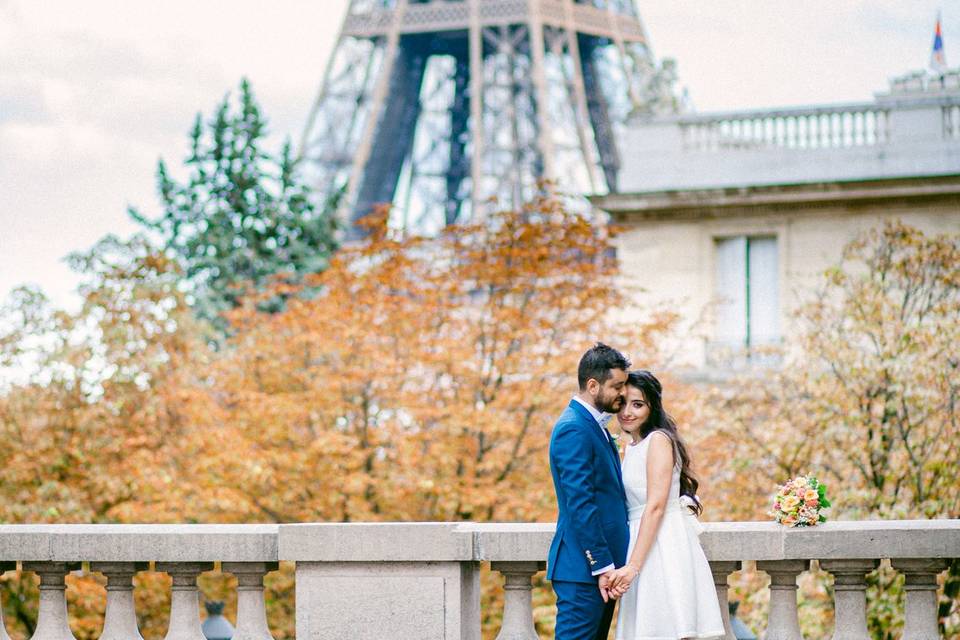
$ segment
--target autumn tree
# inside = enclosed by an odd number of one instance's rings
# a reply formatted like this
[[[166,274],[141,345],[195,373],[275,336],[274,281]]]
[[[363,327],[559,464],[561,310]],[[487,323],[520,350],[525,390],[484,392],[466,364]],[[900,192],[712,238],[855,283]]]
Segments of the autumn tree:
[[[0,366],[14,374],[0,394],[0,434],[7,445],[0,450],[0,522],[20,523],[180,522],[190,518],[193,497],[201,492],[192,472],[192,453],[204,431],[196,418],[210,409],[193,406],[208,396],[201,382],[209,350],[180,289],[177,264],[140,236],[124,242],[109,236],[88,251],[73,255],[69,263],[83,275],[81,308],[71,312],[55,309],[40,292],[26,288],[14,292],[0,310]],[[68,576],[71,627],[78,639],[96,638],[100,633],[104,603],[103,579],[88,576]],[[0,578],[0,591],[13,638],[29,638],[36,620],[37,581],[33,576],[11,572]],[[162,637],[168,597],[161,574],[143,574],[138,577],[137,603],[141,614],[141,629],[147,638]]]
[[[843,262],[825,273],[823,286],[798,313],[797,324],[802,330],[793,349],[795,356],[775,375],[748,378],[715,390],[713,419],[730,435],[730,441],[751,457],[750,473],[764,474],[768,483],[814,468],[835,488],[836,511],[850,517],[927,517],[960,515],[960,490],[955,481],[960,454],[952,444],[958,436],[958,391],[960,387],[960,362],[955,347],[960,337],[960,237],[928,235],[899,223],[889,223],[846,246]]]
[[[184,167],[190,174],[183,184],[173,177],[162,159],[157,166],[157,184],[164,212],[153,219],[132,208],[129,214],[144,227],[158,233],[167,252],[179,261],[185,278],[192,286],[191,294],[200,316],[221,326],[220,313],[237,306],[249,287],[262,288],[278,273],[295,280],[324,268],[336,246],[334,200],[318,210],[301,177],[288,140],[278,155],[264,149],[267,124],[247,79],[242,80],[236,107],[227,95],[207,124],[199,113],[190,135],[190,151]],[[263,300],[264,308],[276,311],[282,304],[282,297]]]
[[[950,235],[929,236],[900,222],[889,222],[846,246],[841,263],[825,272],[820,290],[797,314],[798,337],[788,348],[788,362],[779,372],[737,380],[714,390],[703,421],[713,426],[714,453],[710,473],[717,481],[718,495],[742,518],[764,518],[772,486],[800,473],[814,472],[829,485],[834,501],[833,518],[960,517],[960,486],[956,481],[960,466],[958,411],[960,320],[960,236]],[[891,610],[881,589],[874,588],[870,623],[880,629],[881,609]],[[894,573],[879,573],[874,581],[895,580]],[[945,615],[957,605],[946,603]]]
[[[307,282],[322,292],[313,298],[292,298],[285,312],[266,318],[256,313],[257,298],[228,316],[236,331],[219,373],[231,439],[249,451],[216,465],[223,486],[234,488],[238,518],[277,520],[534,520],[551,517],[555,508],[545,459],[550,425],[575,389],[576,358],[600,336],[654,361],[657,333],[669,327],[670,317],[651,314],[621,326],[610,312],[624,300],[613,261],[590,219],[563,210],[556,201],[544,199],[519,212],[502,212],[480,224],[456,225],[435,238],[400,237],[387,230],[384,211],[372,220],[368,238],[339,252],[327,270]]]

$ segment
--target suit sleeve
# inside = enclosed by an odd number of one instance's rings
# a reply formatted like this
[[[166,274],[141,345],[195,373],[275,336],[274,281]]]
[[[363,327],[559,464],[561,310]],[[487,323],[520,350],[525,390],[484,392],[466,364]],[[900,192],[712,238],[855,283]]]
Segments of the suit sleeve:
[[[603,534],[599,512],[596,501],[595,473],[592,465],[593,453],[587,435],[575,428],[567,427],[559,429],[554,438],[552,455],[565,501],[566,512],[571,522],[576,541],[580,546],[591,572],[615,563],[607,542]]]

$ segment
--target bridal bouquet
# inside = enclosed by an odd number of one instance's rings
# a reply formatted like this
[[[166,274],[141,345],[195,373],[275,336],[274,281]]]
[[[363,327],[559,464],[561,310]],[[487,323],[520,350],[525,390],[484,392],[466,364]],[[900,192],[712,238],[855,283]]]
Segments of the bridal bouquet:
[[[826,487],[813,476],[798,476],[779,486],[775,495],[772,509],[769,513],[777,523],[793,527],[813,526],[827,520],[822,511],[830,507],[830,503],[826,496]]]

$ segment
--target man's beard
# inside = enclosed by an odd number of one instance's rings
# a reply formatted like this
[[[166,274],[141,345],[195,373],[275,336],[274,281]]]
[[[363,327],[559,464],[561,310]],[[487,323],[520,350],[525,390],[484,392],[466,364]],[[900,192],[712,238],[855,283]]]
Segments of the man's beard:
[[[597,408],[606,413],[617,413],[622,406],[622,398],[619,394],[607,399],[598,396],[597,403]]]

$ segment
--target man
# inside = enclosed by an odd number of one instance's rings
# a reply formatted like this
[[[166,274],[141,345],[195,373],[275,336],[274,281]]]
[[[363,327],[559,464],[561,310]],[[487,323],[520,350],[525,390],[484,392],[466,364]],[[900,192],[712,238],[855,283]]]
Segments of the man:
[[[608,593],[610,578],[616,568],[625,564],[629,538],[626,498],[620,471],[620,460],[616,446],[605,426],[609,418],[620,409],[625,399],[625,386],[630,363],[621,353],[600,342],[582,356],[578,369],[579,390],[554,426],[550,446],[550,463],[559,510],[556,533],[549,550],[547,575],[557,596],[556,640],[606,640],[616,601]]]

